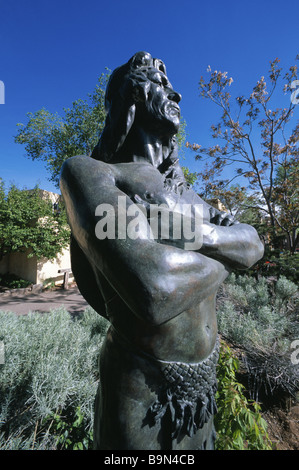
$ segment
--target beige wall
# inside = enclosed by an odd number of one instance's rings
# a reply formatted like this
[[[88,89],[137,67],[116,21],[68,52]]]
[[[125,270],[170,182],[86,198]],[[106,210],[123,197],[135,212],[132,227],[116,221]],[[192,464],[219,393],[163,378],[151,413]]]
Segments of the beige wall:
[[[4,257],[4,258],[0,263],[0,273],[3,274],[7,273],[14,274],[23,279],[30,281],[35,284],[37,283],[37,262],[36,257],[28,258],[26,253],[12,253]]]
[[[64,275],[57,272],[60,269],[66,269],[71,268],[70,253],[69,249],[64,249],[62,254],[57,257],[55,261],[50,261],[46,259],[39,260],[37,263],[37,283],[42,283],[46,280],[51,278],[52,279],[57,278],[56,281],[62,280]]]
[[[205,202],[209,203],[212,206],[219,210],[224,212],[228,212],[227,208],[222,204],[220,200],[215,198],[216,199],[210,199]]]
[[[46,259],[37,260],[35,256],[31,258],[27,258],[27,253],[12,253],[4,257],[4,258],[0,263],[0,274],[10,273],[36,284],[42,283],[49,279],[59,282],[63,280],[63,274],[57,272],[60,269],[67,269],[71,267],[70,256],[69,249],[65,249],[62,254],[57,257],[53,262]]]

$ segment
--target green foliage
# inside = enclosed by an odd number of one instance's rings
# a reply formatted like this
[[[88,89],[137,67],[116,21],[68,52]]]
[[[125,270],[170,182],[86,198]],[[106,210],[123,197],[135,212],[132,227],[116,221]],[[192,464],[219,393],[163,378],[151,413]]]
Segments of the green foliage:
[[[218,325],[221,332],[235,342],[244,346],[257,347],[269,350],[275,345],[276,349],[281,352],[286,350],[289,346],[290,342],[298,337],[299,333],[296,321],[296,316],[298,304],[298,288],[294,283],[282,276],[274,285],[268,283],[266,278],[262,277],[258,279],[246,275],[238,276],[232,273],[221,289],[218,304]]]
[[[42,191],[37,187],[31,190],[20,190],[13,184],[7,192],[4,187],[4,183],[0,178],[0,260],[7,254],[14,252],[22,252],[29,250],[29,257],[34,255],[38,258],[45,257],[51,260],[66,247],[69,245],[69,238],[70,234],[64,209],[58,213],[53,210],[53,203],[42,195]]]
[[[7,274],[3,275],[0,275],[0,286],[5,287],[7,287],[12,289],[19,288],[23,288],[27,287],[32,284],[30,281],[25,280],[18,277],[13,274]]]
[[[271,450],[272,446],[267,433],[267,424],[260,414],[260,408],[259,404],[246,398],[244,394],[244,386],[236,381],[236,374],[239,369],[239,362],[228,346],[222,343],[217,371],[218,383],[218,390],[216,396],[216,400],[218,408],[218,412],[215,417],[215,426],[217,434],[216,445],[216,450]]]
[[[299,368],[292,364],[290,357],[292,349],[292,342],[298,339],[299,335],[298,308],[299,298],[297,285],[282,276],[275,283],[269,282],[264,278],[256,279],[247,275],[239,276],[232,274],[220,289],[218,300],[218,310],[217,314],[219,331],[225,338],[241,347],[245,353],[244,362],[249,375],[250,387],[250,395],[257,397],[261,389],[272,396],[275,391],[294,397],[299,386]]]
[[[98,371],[97,362],[100,349],[107,327],[106,321],[89,308],[78,318],[73,318],[63,307],[45,314],[34,313],[24,316],[18,316],[10,312],[0,312],[0,341],[3,341],[5,349],[5,363],[0,366],[0,449],[19,449],[28,448],[37,449],[84,448],[90,444],[92,436],[94,399],[98,384]]]
[[[189,185],[192,186],[196,183],[197,179],[197,174],[194,172],[190,172],[190,170],[186,167],[183,166],[182,169],[186,180]]]
[[[99,78],[98,83],[93,92],[89,94],[86,100],[79,99],[73,102],[71,108],[63,108],[64,114],[61,118],[58,114],[54,114],[43,108],[35,112],[27,114],[28,121],[26,125],[22,124],[18,124],[19,129],[14,141],[25,146],[26,155],[33,160],[40,160],[44,162],[50,175],[50,180],[54,182],[59,188],[59,175],[63,162],[68,158],[78,155],[90,155],[92,150],[96,144],[103,127],[105,118],[104,95],[109,74],[102,74]]]
[[[76,416],[61,416],[60,414],[54,413],[44,420],[43,425],[47,427],[50,421],[51,431],[56,441],[57,450],[87,450],[92,448],[93,438],[93,432],[90,430],[86,430],[84,424],[84,416],[79,405],[74,411]]]
[[[181,117],[180,121],[180,125],[179,130],[176,136],[177,144],[178,142],[178,147],[179,155],[180,159],[184,159],[184,150],[186,147],[186,127],[187,125],[185,120]]]
[[[283,251],[283,252],[277,250],[273,251],[267,250],[263,259],[258,262],[254,267],[249,270],[249,272],[255,275],[259,275],[263,276],[274,277],[284,276],[284,277],[298,285],[299,281],[299,252],[295,253],[292,255],[288,252]]]

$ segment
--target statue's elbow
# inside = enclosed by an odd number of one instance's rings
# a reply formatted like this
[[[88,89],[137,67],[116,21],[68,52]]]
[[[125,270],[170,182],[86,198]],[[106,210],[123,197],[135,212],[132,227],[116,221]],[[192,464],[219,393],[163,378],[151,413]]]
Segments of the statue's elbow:
[[[244,257],[243,267],[240,268],[242,269],[248,269],[252,267],[255,264],[263,257],[264,253],[264,246],[257,235],[255,240],[250,242],[250,247],[247,251],[246,255]]]
[[[242,248],[239,253],[242,255],[243,261],[243,267],[240,269],[247,269],[251,267],[256,263],[263,257],[264,253],[264,245],[261,240],[255,228],[251,226],[244,224],[240,224],[240,228],[241,230],[240,235],[240,239]]]
[[[259,238],[258,243],[258,250],[257,248],[258,254],[258,260],[260,260],[264,255],[264,244]]]
[[[258,236],[257,239],[255,248],[254,246],[254,251],[253,258],[251,266],[253,265],[261,259],[264,255],[264,245],[259,238]]]

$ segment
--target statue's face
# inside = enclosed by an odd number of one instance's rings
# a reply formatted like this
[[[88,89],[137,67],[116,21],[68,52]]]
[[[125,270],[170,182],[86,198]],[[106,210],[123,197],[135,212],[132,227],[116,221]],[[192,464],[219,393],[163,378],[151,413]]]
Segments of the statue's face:
[[[175,92],[166,75],[162,72],[153,68],[148,71],[147,75],[148,79],[147,87],[147,98],[141,113],[141,119],[146,120],[147,125],[158,130],[162,133],[176,134],[178,132],[180,123],[180,108],[178,104],[181,100],[181,96],[179,93]]]

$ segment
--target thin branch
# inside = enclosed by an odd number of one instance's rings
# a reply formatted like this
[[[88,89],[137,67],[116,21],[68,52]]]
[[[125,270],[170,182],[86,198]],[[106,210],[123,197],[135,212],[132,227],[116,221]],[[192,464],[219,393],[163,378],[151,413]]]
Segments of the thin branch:
[[[274,123],[272,119],[271,123],[271,127],[272,127],[271,131],[270,144],[270,151],[269,155],[270,161],[270,184],[269,193],[268,198],[269,196],[269,201],[271,201],[272,192],[273,188],[273,173],[274,169],[273,158],[273,140],[274,134],[273,136]]]

